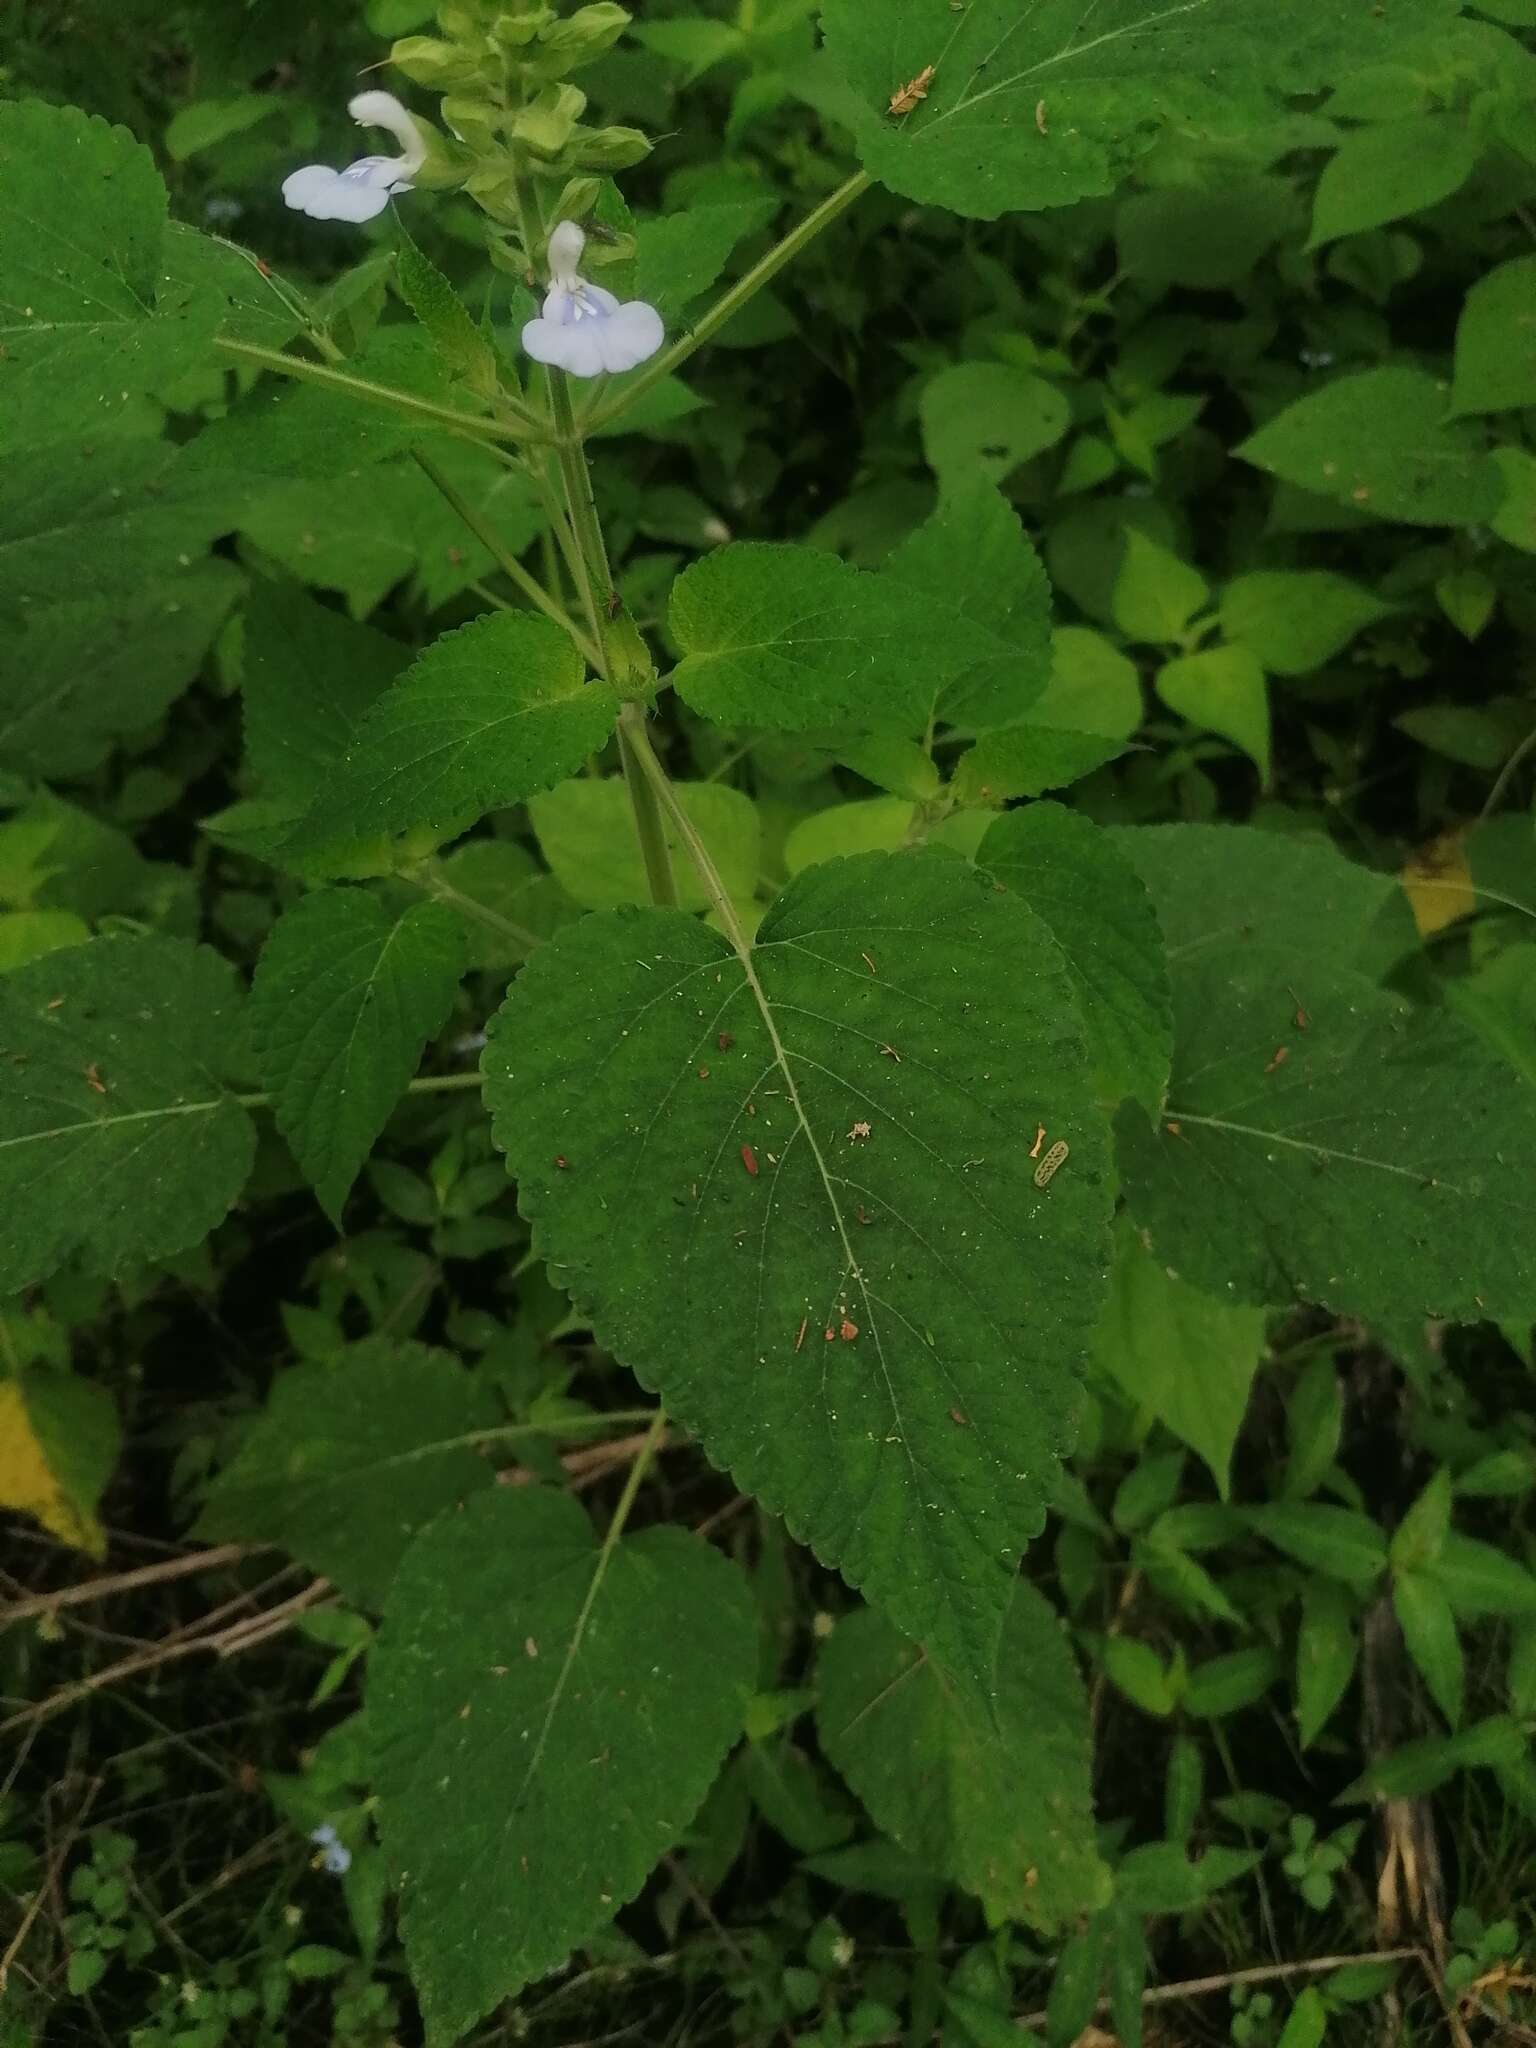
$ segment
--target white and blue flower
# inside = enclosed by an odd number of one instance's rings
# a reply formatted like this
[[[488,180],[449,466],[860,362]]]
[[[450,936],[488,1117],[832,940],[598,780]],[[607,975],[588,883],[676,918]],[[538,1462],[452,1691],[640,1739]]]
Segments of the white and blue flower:
[[[394,194],[411,190],[414,178],[427,159],[427,143],[420,128],[406,108],[392,94],[377,90],[356,95],[349,104],[349,112],[359,125],[384,128],[398,139],[403,152],[399,157],[364,156],[339,171],[324,165],[308,165],[286,177],[281,191],[288,206],[311,217],[361,223],[381,214]]]
[[[335,1827],[328,1823],[324,1823],[311,1830],[309,1838],[320,1850],[319,1864],[327,1873],[338,1876],[344,1875],[350,1867],[352,1858],[350,1850],[341,1842]]]
[[[572,221],[559,222],[549,238],[548,250],[551,284],[540,316],[529,321],[522,330],[522,346],[534,360],[557,367],[580,379],[632,369],[656,353],[666,336],[659,312],[642,300],[621,303],[613,294],[582,279],[577,268],[587,239],[583,230]]]

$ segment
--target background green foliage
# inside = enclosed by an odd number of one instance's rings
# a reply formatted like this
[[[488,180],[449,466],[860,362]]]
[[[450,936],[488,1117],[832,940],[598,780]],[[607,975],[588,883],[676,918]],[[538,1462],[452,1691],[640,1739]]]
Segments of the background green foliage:
[[[1521,2039],[1536,2023],[1536,13],[1527,0],[1208,0],[1169,31],[1147,0],[657,0],[580,74],[590,118],[658,139],[604,188],[592,256],[680,332],[862,164],[877,180],[677,373],[623,410],[623,386],[590,403],[592,479],[613,570],[613,620],[582,621],[536,480],[500,452],[531,309],[515,234],[494,236],[465,192],[415,193],[365,230],[315,224],[282,207],[282,176],[305,160],[345,161],[358,74],[439,11],[377,0],[324,15],[297,0],[14,0],[0,75],[0,2043],[1140,2041],[1177,2026],[1235,2048]],[[526,598],[527,578],[562,592],[580,631],[674,684],[651,729],[676,789],[676,909],[653,909],[613,735],[620,694]],[[211,1549],[196,1569],[75,1602],[66,1544],[117,1571]],[[696,833],[721,879],[713,894],[686,857]]]

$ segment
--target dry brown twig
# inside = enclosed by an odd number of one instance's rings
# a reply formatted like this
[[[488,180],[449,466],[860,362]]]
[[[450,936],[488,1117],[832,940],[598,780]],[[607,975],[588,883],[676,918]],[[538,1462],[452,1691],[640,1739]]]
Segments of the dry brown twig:
[[[260,1547],[231,1543],[61,1588],[49,1593],[30,1595],[0,1607],[0,1628],[32,1616],[52,1614],[61,1608],[88,1603],[238,1561],[257,1553]]]

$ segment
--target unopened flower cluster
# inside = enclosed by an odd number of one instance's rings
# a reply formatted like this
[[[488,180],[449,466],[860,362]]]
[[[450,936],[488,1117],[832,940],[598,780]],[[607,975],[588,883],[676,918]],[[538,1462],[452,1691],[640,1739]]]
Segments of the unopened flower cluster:
[[[419,185],[461,189],[491,217],[493,262],[522,276],[546,273],[549,286],[540,313],[522,328],[523,346],[533,359],[582,379],[632,369],[656,353],[665,338],[661,316],[643,300],[624,302],[580,273],[587,237],[580,223],[601,196],[603,175],[637,163],[651,148],[643,134],[628,128],[594,129],[583,122],[588,100],[566,75],[607,50],[628,25],[628,14],[612,0],[596,0],[563,18],[547,3],[496,13],[476,0],[444,0],[437,13],[443,37],[412,36],[394,44],[390,61],[405,77],[442,90],[441,112],[452,142],[382,89],[360,92],[348,105],[354,121],[389,132],[399,146],[398,155],[365,154],[341,169],[315,163],[291,172],[282,185],[287,205],[315,219],[365,223]],[[554,195],[543,216],[554,221],[544,247],[538,247],[539,192]],[[588,260],[626,255],[623,237],[613,237]]]

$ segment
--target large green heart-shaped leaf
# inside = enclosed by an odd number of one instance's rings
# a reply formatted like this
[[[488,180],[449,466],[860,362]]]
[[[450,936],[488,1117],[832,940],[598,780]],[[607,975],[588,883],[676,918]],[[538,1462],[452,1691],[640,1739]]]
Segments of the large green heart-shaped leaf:
[[[76,109],[25,100],[0,107],[0,328],[0,436],[10,447],[45,444],[118,427],[153,431],[158,416],[142,402],[197,365],[210,352],[223,305],[216,292],[163,279],[158,262],[167,216],[167,193],[148,151],[124,130]]]
[[[369,843],[407,834],[420,844],[452,838],[491,810],[511,805],[562,780],[608,740],[617,714],[617,699],[605,683],[586,680],[585,662],[565,633],[540,615],[502,611],[437,638],[366,712],[329,781],[283,849],[311,872],[349,874],[377,871]]]
[[[861,110],[853,115],[858,152],[866,169],[899,194],[985,220],[1014,209],[1040,209],[1107,192],[1165,122],[1225,104],[1262,110],[1276,95],[1330,84],[1349,66],[1387,56],[1404,39],[1456,12],[1455,0],[1395,0],[1387,7],[1352,0],[1005,0],[824,0],[822,15],[827,51]],[[905,111],[891,111],[891,103],[908,87],[915,87]]]
[[[281,915],[263,948],[253,984],[251,1024],[263,1078],[273,1093],[276,1121],[331,1219],[337,1223],[357,1173],[419,1064],[425,1042],[442,1028],[466,964],[461,920],[444,903],[420,902],[396,917],[364,889],[327,889],[308,895]]]
[[[1122,1115],[1118,1133],[1126,1199],[1156,1256],[1199,1287],[1228,1300],[1275,1304],[1304,1300],[1379,1321],[1411,1313],[1470,1321],[1536,1311],[1536,1092],[1449,1014],[1414,1009],[1343,965],[1283,949],[1255,936],[1226,950],[1173,955],[1175,1058],[1164,1123],[1154,1132],[1138,1117]]]
[[[77,1255],[90,1271],[112,1274],[131,1262],[167,1256],[199,1242],[224,1217],[247,1177],[255,1146],[250,1119],[224,1085],[238,1054],[238,995],[228,966],[210,951],[160,936],[104,938],[55,953],[0,978],[0,1297],[17,1292]]]
[[[491,1435],[500,1410],[488,1383],[463,1370],[449,1354],[422,1345],[371,1338],[324,1362],[299,1364],[278,1374],[266,1409],[210,1491],[195,1532],[204,1539],[276,1544],[335,1583],[349,1600],[379,1608],[407,1546],[427,1523],[493,1482],[493,1470],[475,1446]]]
[[[241,589],[241,579],[230,563],[204,558],[146,578],[136,589],[115,594],[61,592],[57,601],[27,608],[13,656],[0,674],[0,764],[42,777],[78,776],[99,766],[117,736],[150,727],[191,680]]]
[[[973,1689],[987,1689],[1018,1553],[1039,1527],[1075,1404],[1075,1378],[1105,1288],[1110,1187],[1102,1127],[1071,986],[1049,933],[1019,899],[948,853],[933,851],[838,860],[804,870],[772,906],[750,951],[677,912],[634,910],[589,917],[534,955],[492,1027],[484,1063],[495,1125],[540,1249],[603,1340],[738,1479]],[[1069,1154],[1052,1177],[1030,1143],[1039,1126]]]
[[[1062,1625],[1045,1599],[1025,1582],[1015,1589],[1002,1639],[995,1710],[989,1714],[956,1689],[920,1651],[869,1609],[840,1621],[817,1659],[818,1721],[823,1746],[878,1824],[927,1866],[985,1898],[992,1915],[1052,1930],[1106,1903],[1111,1880],[1095,1849],[1090,1767],[1092,1745],[1086,1694]]]
[[[1175,825],[1113,833],[1149,887],[1165,934],[1174,995],[1174,1063],[1164,1122],[1156,1133],[1124,1117],[1119,1135],[1127,1201],[1156,1258],[1219,1299],[1268,1305],[1304,1299],[1387,1323],[1407,1312],[1462,1317],[1526,1313],[1536,1299],[1536,1202],[1528,1162],[1536,1140],[1536,1093],[1450,1015],[1413,1009],[1374,985],[1417,943],[1405,897],[1396,880],[1346,860],[1321,839],[1298,839],[1246,828]]]
[[[1051,677],[1050,589],[1044,570],[1014,509],[985,477],[966,475],[930,516],[893,554],[883,573],[886,579],[925,598],[936,615],[958,613],[993,637],[987,657],[934,693],[930,716],[970,729],[1013,724],[1044,690]]]
[[[915,733],[923,731],[938,693],[978,664],[998,658],[998,636],[893,576],[865,572],[818,548],[762,543],[737,543],[719,549],[692,565],[673,585],[668,623],[683,656],[671,680],[689,706],[718,722],[794,732],[835,725],[857,733]]]
[[[383,1630],[370,1662],[368,1710],[384,1844],[403,1876],[402,1930],[431,2048],[446,2048],[498,2002],[558,1965],[626,1905],[696,1813],[727,1749],[740,1731],[756,1668],[756,1614],[746,1583],[722,1557],[681,1529],[659,1528],[601,1547],[576,1501],[540,1490],[493,1490],[438,1520],[408,1550],[389,1595]]]

